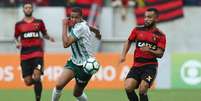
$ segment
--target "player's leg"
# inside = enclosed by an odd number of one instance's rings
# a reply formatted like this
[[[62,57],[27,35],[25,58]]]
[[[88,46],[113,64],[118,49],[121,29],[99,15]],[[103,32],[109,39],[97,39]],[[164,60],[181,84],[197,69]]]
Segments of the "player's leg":
[[[140,101],[148,101],[148,97],[147,92],[149,88],[149,85],[146,81],[142,80],[139,86],[139,91]]]
[[[93,75],[86,74],[83,69],[82,67],[78,67],[77,70],[78,73],[77,74],[75,78],[76,80],[76,84],[74,88],[74,93],[73,91],[74,98],[75,96],[77,100],[80,101],[88,101],[87,95],[84,93],[84,89],[87,85],[92,76]]]
[[[139,76],[138,69],[134,68],[131,68],[128,74],[124,83],[125,90],[128,98],[129,100],[130,101],[138,101],[138,97],[136,93],[135,94],[135,89],[138,88],[139,83],[139,79],[140,77]]]
[[[77,83],[76,83],[73,94],[74,96],[74,98],[75,96],[78,101],[88,101],[87,95],[84,93],[84,87],[85,89],[86,85],[80,85]]]
[[[36,101],[40,101],[41,97],[42,89],[41,74],[41,70],[40,72],[38,69],[35,69],[33,74],[34,84],[34,89]]]
[[[40,101],[41,98],[42,88],[41,76],[43,73],[43,58],[36,58],[32,60],[32,64],[34,68],[33,75],[34,85],[34,89],[36,101]]]
[[[23,77],[26,87],[27,86],[32,86],[30,85],[34,84],[34,80],[32,79],[32,75],[30,75]]]
[[[34,80],[32,79],[33,69],[31,66],[31,62],[30,64],[31,60],[23,60],[22,59],[21,64],[22,75],[26,86],[32,86],[30,85],[34,84]]]
[[[135,91],[135,90],[138,86],[138,81],[132,78],[128,78],[126,79],[124,84],[126,93],[129,100],[130,101],[138,101],[138,97]]]
[[[52,97],[52,101],[58,101],[61,95],[62,90],[65,86],[67,83],[68,83],[75,77],[76,73],[76,65],[71,61],[73,60],[68,60],[70,61],[67,61],[66,65],[65,65],[63,70],[60,76],[58,77],[56,82],[56,86],[53,90]]]
[[[53,89],[52,96],[52,101],[58,101],[61,95],[62,90],[65,86],[65,85],[71,81],[75,76],[75,75],[74,71],[70,69],[64,68],[61,74],[57,79],[56,83],[56,87]]]
[[[157,73],[156,66],[158,65],[147,65],[147,66],[142,68],[143,70],[142,76],[142,80],[139,86],[139,89],[140,101],[148,101],[148,97],[147,92],[154,80],[156,76],[156,71]]]

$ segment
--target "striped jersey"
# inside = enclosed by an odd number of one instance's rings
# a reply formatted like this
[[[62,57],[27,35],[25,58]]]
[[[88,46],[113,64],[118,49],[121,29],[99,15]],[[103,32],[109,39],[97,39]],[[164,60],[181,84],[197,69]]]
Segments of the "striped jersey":
[[[145,52],[140,49],[142,47],[147,46],[152,50],[157,50],[157,48],[161,48],[164,52],[165,51],[166,45],[166,35],[163,33],[157,28],[148,28],[144,26],[140,26],[142,27],[137,27],[133,29],[128,39],[131,42],[136,42],[136,47],[134,52],[133,67],[140,67],[149,64],[157,64],[158,66],[157,56],[149,52]]]
[[[15,28],[15,32],[14,37],[17,38],[15,39],[20,38],[21,46],[22,44],[21,51],[21,60],[26,60],[34,58],[39,57],[43,58],[44,54],[44,48],[43,50],[44,44],[43,37],[41,37],[47,34],[47,32],[45,26],[45,25],[41,19],[37,19],[33,18],[35,19],[31,22],[27,22],[23,20],[20,21],[16,23]]]
[[[76,24],[72,27],[70,31],[70,35],[74,37],[76,40],[71,46],[71,55],[72,53],[71,59],[74,64],[78,65],[82,65],[84,61],[86,61],[89,57],[93,57],[92,40],[92,34],[86,21],[82,21],[82,22]]]

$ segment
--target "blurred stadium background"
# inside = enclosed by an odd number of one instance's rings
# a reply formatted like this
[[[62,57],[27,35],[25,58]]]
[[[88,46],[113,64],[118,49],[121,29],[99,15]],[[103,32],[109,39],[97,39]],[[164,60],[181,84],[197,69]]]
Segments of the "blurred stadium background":
[[[51,90],[54,85],[55,79],[61,71],[61,69],[69,55],[69,49],[62,48],[61,35],[61,20],[68,15],[68,10],[73,6],[79,6],[83,8],[85,18],[90,24],[99,28],[102,34],[102,40],[100,41],[94,40],[94,49],[97,53],[97,56],[103,67],[93,78],[86,91],[90,101],[127,101],[123,88],[123,79],[128,71],[132,61],[132,54],[133,50],[130,51],[126,63],[117,67],[116,64],[123,47],[123,43],[127,38],[132,28],[142,23],[141,19],[143,11],[146,7],[150,7],[154,6],[160,10],[160,21],[162,22],[157,25],[167,36],[167,48],[164,57],[160,60],[160,64],[158,70],[158,75],[154,85],[149,93],[151,101],[200,101],[201,97],[201,46],[200,48],[201,40],[200,41],[201,33],[201,0],[123,0],[31,0],[34,4],[34,11],[33,15],[37,18],[43,19],[50,34],[55,37],[57,43],[52,43],[46,42],[45,47],[46,54],[45,57],[45,74],[43,78],[45,91],[43,92],[42,101],[50,101],[51,95]],[[16,22],[23,18],[22,5],[25,0],[0,0],[0,101],[34,101],[33,91],[29,88],[25,87],[21,78],[19,66],[19,52],[15,47],[13,35],[14,35],[14,26]],[[72,87],[73,81],[67,86],[62,96],[61,101],[73,101],[75,100],[72,95]]]

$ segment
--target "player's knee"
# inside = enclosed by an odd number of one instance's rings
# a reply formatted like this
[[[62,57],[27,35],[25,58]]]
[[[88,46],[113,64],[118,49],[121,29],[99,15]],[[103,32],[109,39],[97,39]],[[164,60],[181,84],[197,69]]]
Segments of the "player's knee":
[[[41,80],[40,76],[36,76],[33,78],[35,80],[33,81],[40,82]]]
[[[64,89],[63,88],[61,85],[57,84],[56,85],[56,89],[60,90]]]
[[[31,86],[33,84],[32,80],[24,80],[26,86]]]
[[[139,92],[140,94],[144,94],[148,92],[147,91],[149,87],[149,85],[140,85],[139,88]]]
[[[40,81],[41,77],[41,74],[37,73],[34,73],[33,79],[36,81]]]
[[[125,83],[124,86],[125,90],[129,92],[133,91],[135,89],[131,86],[133,85],[129,83]]]
[[[56,84],[56,89],[61,90],[64,88],[64,85],[57,81]]]
[[[83,92],[81,91],[75,91],[74,93],[73,91],[73,96],[76,97],[77,97],[81,96]]]

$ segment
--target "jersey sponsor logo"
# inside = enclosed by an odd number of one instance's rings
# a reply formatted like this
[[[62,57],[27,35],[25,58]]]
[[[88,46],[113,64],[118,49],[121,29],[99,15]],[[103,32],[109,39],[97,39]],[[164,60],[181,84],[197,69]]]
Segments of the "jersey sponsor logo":
[[[157,49],[157,46],[155,44],[146,42],[144,41],[138,41],[137,43],[137,47],[141,48],[142,47],[148,46],[150,49],[155,50]]]
[[[26,38],[36,38],[40,37],[40,36],[39,32],[27,32],[23,34],[23,37]]]

